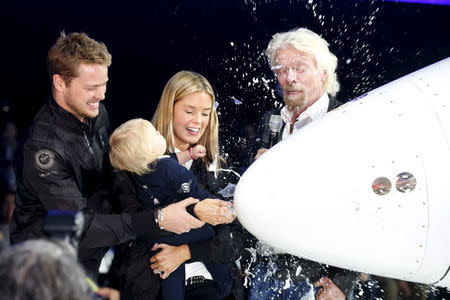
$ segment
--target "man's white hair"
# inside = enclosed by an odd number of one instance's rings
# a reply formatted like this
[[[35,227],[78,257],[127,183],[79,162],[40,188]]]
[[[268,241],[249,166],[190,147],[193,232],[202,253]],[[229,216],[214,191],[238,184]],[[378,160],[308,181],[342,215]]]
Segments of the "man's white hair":
[[[324,70],[326,74],[325,88],[328,94],[335,96],[340,87],[337,77],[336,71],[337,65],[337,57],[332,53],[330,51],[328,47],[328,42],[317,34],[305,28],[299,28],[287,32],[274,34],[266,50],[266,54],[272,67],[274,66],[276,54],[279,49],[289,46],[313,56],[315,59],[320,70]]]

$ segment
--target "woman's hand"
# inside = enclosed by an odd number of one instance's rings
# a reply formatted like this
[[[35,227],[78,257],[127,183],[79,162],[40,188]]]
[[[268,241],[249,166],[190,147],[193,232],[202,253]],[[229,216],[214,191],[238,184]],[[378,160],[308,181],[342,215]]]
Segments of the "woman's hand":
[[[159,274],[161,279],[165,279],[175,270],[183,263],[191,258],[191,254],[188,245],[172,246],[165,244],[155,244],[152,250],[162,249],[160,252],[150,258],[151,268],[155,274]]]
[[[213,199],[207,198],[197,203],[194,208],[195,215],[201,220],[212,225],[215,225],[227,223],[231,223],[236,217],[232,209],[232,204],[229,202],[217,199]]]
[[[159,225],[167,231],[173,232],[178,234],[186,232],[193,228],[200,228],[205,223],[192,216],[186,211],[186,207],[190,205],[198,202],[198,200],[191,197],[184,200],[171,204],[166,207],[162,209],[163,219]]]

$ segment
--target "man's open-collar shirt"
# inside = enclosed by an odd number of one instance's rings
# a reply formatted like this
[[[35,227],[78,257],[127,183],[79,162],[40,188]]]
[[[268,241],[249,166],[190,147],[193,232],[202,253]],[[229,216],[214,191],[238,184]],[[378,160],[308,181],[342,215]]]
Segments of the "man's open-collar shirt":
[[[328,109],[329,103],[329,95],[325,92],[316,102],[299,115],[293,127],[292,133],[289,132],[290,128],[290,123],[294,112],[288,110],[287,106],[284,106],[281,110],[281,116],[283,121],[286,125],[282,134],[282,139],[284,139],[291,134],[295,132],[305,125],[317,120],[321,119],[326,113]]]

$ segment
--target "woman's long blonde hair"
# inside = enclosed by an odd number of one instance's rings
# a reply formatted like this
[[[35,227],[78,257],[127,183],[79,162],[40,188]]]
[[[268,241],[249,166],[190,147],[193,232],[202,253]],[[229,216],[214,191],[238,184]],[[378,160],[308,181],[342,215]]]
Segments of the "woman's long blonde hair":
[[[211,96],[211,111],[208,124],[203,134],[197,143],[206,147],[207,153],[203,160],[208,167],[215,160],[218,164],[220,160],[219,155],[218,126],[219,127],[217,112],[214,106],[215,98],[213,90],[211,85],[205,77],[198,73],[187,71],[180,71],[173,76],[167,83],[163,91],[158,105],[152,120],[153,125],[165,138],[167,142],[167,152],[171,153],[175,152],[175,146],[173,128],[173,111],[175,102],[188,95],[198,92],[204,92]]]

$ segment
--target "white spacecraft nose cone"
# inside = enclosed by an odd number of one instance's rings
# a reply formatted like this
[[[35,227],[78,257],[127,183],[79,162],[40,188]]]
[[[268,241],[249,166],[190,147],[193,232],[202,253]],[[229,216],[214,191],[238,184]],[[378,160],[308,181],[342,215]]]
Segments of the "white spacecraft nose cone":
[[[450,58],[394,81],[342,106],[326,115],[323,119],[309,124],[293,135],[276,145],[257,160],[242,177],[235,191],[235,207],[239,219],[246,228],[259,239],[279,249],[309,259],[348,269],[412,281],[449,286],[450,280],[445,275],[450,264],[450,236],[446,231],[450,226],[450,191],[448,187],[450,180]]]

